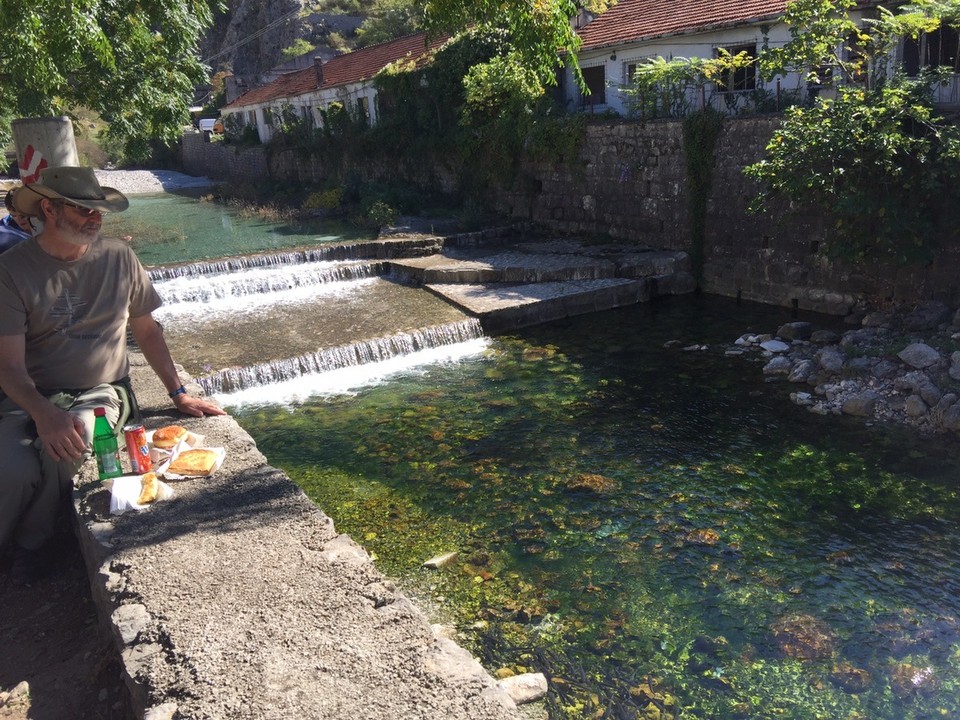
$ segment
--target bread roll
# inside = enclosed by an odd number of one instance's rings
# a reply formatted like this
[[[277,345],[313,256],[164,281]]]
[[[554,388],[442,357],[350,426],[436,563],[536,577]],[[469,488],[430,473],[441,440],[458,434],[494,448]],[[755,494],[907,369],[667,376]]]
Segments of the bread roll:
[[[141,505],[150,504],[156,500],[159,490],[159,482],[154,472],[147,472],[141,479],[141,492],[139,497],[137,503]]]
[[[155,448],[169,449],[175,446],[186,437],[188,431],[183,427],[176,425],[168,425],[160,428],[154,431],[152,442]]]
[[[219,453],[215,450],[199,448],[181,452],[171,463],[168,468],[169,472],[181,475],[196,476],[204,476],[211,473],[219,457]]]

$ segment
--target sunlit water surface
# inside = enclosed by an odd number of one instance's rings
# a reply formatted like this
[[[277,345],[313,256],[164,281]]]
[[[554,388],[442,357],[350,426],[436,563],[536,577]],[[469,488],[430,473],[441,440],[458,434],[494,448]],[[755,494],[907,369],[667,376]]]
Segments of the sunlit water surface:
[[[382,568],[462,631],[461,639],[493,669],[543,671],[551,678],[550,711],[553,717],[856,718],[882,719],[960,717],[960,524],[955,442],[923,441],[899,430],[864,426],[863,420],[815,416],[789,402],[787,384],[764,384],[760,363],[723,354],[744,331],[771,331],[790,318],[780,309],[738,305],[725,299],[684,297],[537,327],[412,372],[372,373],[379,382],[365,387],[355,378],[316,387],[319,395],[278,406],[238,396],[232,410],[273,464],[283,467],[349,533],[376,555]],[[426,558],[456,549],[459,562],[437,572],[419,567]],[[664,346],[668,340],[709,345],[699,352]]]
[[[255,218],[241,217],[236,210],[214,202],[199,201],[190,195],[160,194],[130,195],[130,208],[122,213],[113,213],[104,215],[103,234],[110,236],[132,235],[131,243],[143,264],[148,266],[193,261],[281,249],[315,246],[327,243],[370,238],[369,232],[359,230],[347,224],[327,221],[320,222],[279,224]]]
[[[862,420],[814,416],[790,403],[787,384],[764,384],[759,360],[726,357],[724,351],[744,331],[769,332],[790,318],[780,309],[735,304],[725,299],[684,297],[534,328],[511,337],[471,339],[371,364],[220,396],[271,461],[284,469],[411,594],[461,631],[460,639],[493,670],[545,672],[550,679],[549,711],[552,717],[655,717],[845,719],[960,718],[958,447],[950,440],[923,441],[895,428],[865,427]],[[168,303],[159,313],[178,360],[195,372],[335,343],[463,317],[423,292],[372,279],[328,283],[320,266],[159,283]],[[240,218],[231,210],[181,196],[134,196],[129,212],[107,217],[105,233],[128,234],[145,265],[172,263],[356,239],[356,233],[327,224],[297,229]],[[455,549],[459,560],[438,572],[421,569],[422,560]],[[707,344],[707,350],[682,351],[691,344]]]

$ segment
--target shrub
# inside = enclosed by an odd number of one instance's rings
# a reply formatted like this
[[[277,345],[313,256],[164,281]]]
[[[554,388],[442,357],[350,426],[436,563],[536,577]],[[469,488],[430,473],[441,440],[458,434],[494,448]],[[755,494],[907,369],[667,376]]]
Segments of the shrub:
[[[344,191],[343,188],[335,188],[313,193],[309,195],[304,204],[305,209],[335,210],[341,206]]]
[[[379,228],[391,224],[394,220],[397,214],[395,209],[382,200],[377,200],[372,203],[366,214],[366,220],[370,227]]]

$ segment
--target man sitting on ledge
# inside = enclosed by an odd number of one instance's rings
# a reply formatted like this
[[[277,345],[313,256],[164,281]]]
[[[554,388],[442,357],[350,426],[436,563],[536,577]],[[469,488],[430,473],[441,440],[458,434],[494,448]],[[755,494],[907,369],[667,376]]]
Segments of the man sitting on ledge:
[[[70,492],[78,468],[90,456],[95,408],[102,406],[114,427],[120,418],[129,370],[126,342],[127,324],[141,351],[168,391],[178,411],[193,416],[225,414],[213,402],[188,395],[182,385],[162,333],[151,314],[162,302],[128,243],[99,237],[103,213],[127,210],[129,200],[115,189],[101,187],[91,167],[57,167],[44,170],[38,183],[16,189],[12,202],[18,211],[44,220],[43,232],[0,255],[0,549],[12,542],[14,555],[12,573],[14,582],[26,583],[47,573],[53,560],[48,544],[53,536],[62,496]]]

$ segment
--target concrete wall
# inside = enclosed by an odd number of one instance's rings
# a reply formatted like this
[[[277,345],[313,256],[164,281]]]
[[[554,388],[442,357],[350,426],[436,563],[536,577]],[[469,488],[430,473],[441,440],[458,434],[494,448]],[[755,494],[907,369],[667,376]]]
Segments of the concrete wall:
[[[944,248],[930,265],[905,269],[872,265],[855,265],[827,260],[817,252],[826,239],[823,219],[780,210],[754,216],[746,208],[760,187],[742,174],[742,167],[758,160],[779,120],[777,116],[729,118],[717,147],[713,190],[708,209],[702,287],[708,292],[767,303],[844,315],[859,299],[904,302],[935,298],[954,306],[960,303],[960,281],[956,278],[960,246]],[[682,124],[678,121],[618,122],[589,125],[578,160],[564,164],[525,162],[513,185],[496,194],[497,210],[519,220],[531,220],[560,233],[606,237],[662,249],[692,251]],[[231,146],[205,144],[197,140],[183,146],[187,171],[219,178],[280,179],[312,183],[323,181],[327,172],[320,164],[287,151],[268,156],[261,147],[237,153]],[[371,179],[403,179],[421,186],[429,184],[452,193],[463,175],[445,165],[423,161],[416,169],[383,163],[351,164],[350,171]]]

